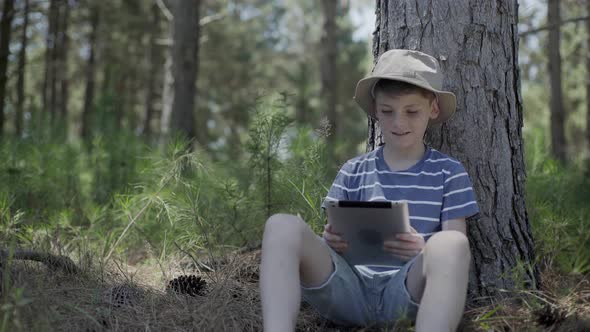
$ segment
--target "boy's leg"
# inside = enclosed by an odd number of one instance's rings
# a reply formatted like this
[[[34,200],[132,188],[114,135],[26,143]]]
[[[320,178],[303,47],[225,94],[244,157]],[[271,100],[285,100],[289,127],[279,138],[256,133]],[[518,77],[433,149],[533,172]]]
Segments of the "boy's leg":
[[[420,303],[416,323],[416,331],[455,331],[463,314],[466,297],[470,259],[469,243],[467,237],[459,231],[444,231],[435,234],[428,241],[424,250],[419,256],[408,272],[407,281],[408,290],[413,300]]]
[[[301,298],[301,284],[312,287],[323,284],[330,276],[334,270],[329,249],[301,218],[292,215],[282,214],[275,214],[267,220],[263,236],[260,278],[260,283],[264,331],[294,331]]]

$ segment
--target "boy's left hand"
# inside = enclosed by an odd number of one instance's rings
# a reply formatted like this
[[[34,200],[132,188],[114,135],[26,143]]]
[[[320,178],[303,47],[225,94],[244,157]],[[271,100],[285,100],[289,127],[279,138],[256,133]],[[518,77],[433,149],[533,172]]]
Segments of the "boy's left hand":
[[[416,256],[421,252],[425,245],[425,241],[423,237],[411,226],[411,233],[405,233],[397,234],[395,239],[389,240],[384,241],[383,250],[390,253],[395,257],[405,262],[409,261]]]

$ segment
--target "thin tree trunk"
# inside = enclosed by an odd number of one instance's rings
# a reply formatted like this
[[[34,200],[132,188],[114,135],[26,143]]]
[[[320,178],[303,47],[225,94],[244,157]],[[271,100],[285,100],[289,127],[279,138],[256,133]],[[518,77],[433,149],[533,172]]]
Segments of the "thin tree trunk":
[[[168,47],[165,52],[164,71],[164,81],[162,95],[162,109],[160,123],[160,132],[163,139],[169,133],[170,129],[170,122],[172,110],[172,106],[174,98],[174,90],[173,86],[174,80],[172,72],[172,66],[171,47]]]
[[[181,132],[189,139],[196,137],[194,114],[195,106],[196,80],[197,75],[198,59],[199,27],[199,11],[200,1],[196,0],[175,0],[173,6],[173,34],[172,57],[172,67],[174,94],[172,105],[170,124],[170,129]]]
[[[321,43],[322,54],[321,63],[321,79],[322,85],[321,90],[324,106],[325,115],[330,125],[330,135],[327,140],[331,146],[330,150],[334,151],[334,144],[337,140],[338,124],[337,109],[338,103],[337,96],[337,86],[338,78],[336,65],[338,52],[337,48],[336,21],[337,1],[331,0],[322,0],[322,5],[324,20],[324,30]]]
[[[586,31],[587,37],[586,54],[586,89],[586,126],[587,148],[587,159],[590,160],[590,20],[586,20]],[[588,15],[590,15],[590,0],[586,0],[586,10]]]
[[[53,72],[52,67],[52,58],[53,50],[55,43],[54,35],[54,31],[56,28],[56,12],[58,8],[58,0],[50,0],[49,4],[48,19],[48,25],[46,39],[45,61],[44,76],[42,91],[42,97],[43,107],[44,111],[52,113],[52,111],[50,108],[50,85],[52,80],[51,76]]]
[[[55,5],[53,13],[50,12],[51,17],[50,18],[53,22],[53,28],[51,38],[52,42],[50,50],[50,60],[49,101],[49,108],[52,121],[56,118],[57,114],[58,98],[58,70],[57,70],[59,58],[59,44],[60,22],[60,9],[63,0],[54,0]]]
[[[60,17],[61,21],[60,25],[58,50],[59,64],[56,68],[56,73],[58,73],[60,87],[59,108],[60,116],[67,128],[68,101],[69,97],[69,87],[68,64],[68,53],[69,41],[68,30],[70,11],[69,1],[65,0],[62,5],[63,14]]]
[[[551,129],[551,150],[553,157],[562,162],[566,162],[566,143],[564,130],[565,118],[565,111],[563,107],[563,96],[562,91],[561,68],[560,43],[560,30],[559,26],[560,16],[560,0],[548,0],[548,25],[553,27],[549,31],[549,38],[547,46],[548,64],[548,69],[550,77],[551,95],[550,107],[551,111],[550,125]]]
[[[530,268],[522,268],[522,283],[535,288],[538,273],[534,263],[534,245],[525,204],[525,173],[522,134],[522,106],[518,65],[517,0],[499,2],[490,0],[377,0],[377,26],[373,47],[375,58],[387,50],[397,48],[421,50],[438,58],[445,76],[444,87],[457,95],[458,112],[451,120],[441,126],[430,128],[427,134],[428,144],[462,161],[472,179],[481,213],[467,222],[473,260],[470,279],[469,293],[471,298],[500,295],[500,289],[513,289],[520,285],[511,277],[521,262]],[[370,132],[369,148],[375,148],[378,133]]]
[[[0,23],[0,136],[3,134],[5,117],[4,114],[5,99],[6,93],[7,73],[9,52],[10,52],[9,46],[11,35],[11,27],[14,16],[14,0],[5,0],[2,13],[2,17]]]
[[[82,116],[81,134],[82,138],[86,140],[90,138],[92,123],[92,117],[94,101],[94,96],[96,81],[96,58],[97,39],[100,13],[98,5],[91,6],[91,19],[90,17],[91,30],[88,43],[89,45],[89,55],[86,67],[86,83],[83,109]]]
[[[19,137],[22,135],[23,127],[23,123],[25,95],[25,80],[26,52],[28,39],[27,34],[29,18],[29,10],[30,12],[29,0],[24,0],[23,19],[23,23],[21,35],[21,46],[18,58],[18,70],[17,93],[17,101],[15,119],[15,128],[16,136]]]
[[[159,45],[155,42],[160,31],[159,27],[160,25],[160,10],[155,2],[152,6],[152,19],[149,37],[150,48],[148,60],[148,66],[149,70],[145,104],[145,114],[141,131],[141,133],[147,137],[151,136],[152,132],[151,128],[151,124],[154,114],[154,104],[156,97],[156,84],[159,61]]]

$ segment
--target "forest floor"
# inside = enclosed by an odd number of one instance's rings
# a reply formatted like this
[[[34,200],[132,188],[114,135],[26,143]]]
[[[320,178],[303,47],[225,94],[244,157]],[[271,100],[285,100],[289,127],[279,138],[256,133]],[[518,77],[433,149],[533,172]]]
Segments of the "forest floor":
[[[113,260],[107,266],[97,266],[88,256],[78,261],[79,271],[75,273],[51,270],[39,263],[19,260],[4,265],[0,271],[2,290],[0,294],[0,331],[169,331],[262,331],[262,324],[258,282],[259,250],[230,255],[216,263],[200,264],[197,268],[192,260],[186,261],[181,259],[164,264],[154,259],[143,259],[132,264],[118,263]],[[590,331],[590,282],[588,276],[572,276],[558,275],[547,269],[542,269],[542,287],[537,291],[524,290],[507,293],[505,298],[479,307],[468,306],[459,330],[464,331]],[[298,321],[298,331],[381,331],[385,330],[367,328],[347,329],[335,326],[320,317],[304,303]],[[182,275],[197,275],[200,279],[184,292],[193,295],[179,294],[168,287],[172,279]],[[412,322],[401,321],[387,331],[413,331]]]

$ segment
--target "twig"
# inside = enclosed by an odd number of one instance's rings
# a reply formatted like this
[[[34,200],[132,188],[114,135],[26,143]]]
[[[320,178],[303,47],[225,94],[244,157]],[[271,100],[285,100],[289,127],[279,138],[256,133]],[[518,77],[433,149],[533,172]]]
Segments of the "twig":
[[[553,28],[558,27],[567,23],[582,21],[584,21],[590,19],[590,16],[586,15],[586,16],[577,17],[559,21],[557,23],[532,29],[519,33],[519,36],[524,36],[546,30],[549,30]]]
[[[168,9],[163,1],[164,0],[156,0],[156,3],[168,21],[171,21],[173,18],[173,16],[169,9]]]

